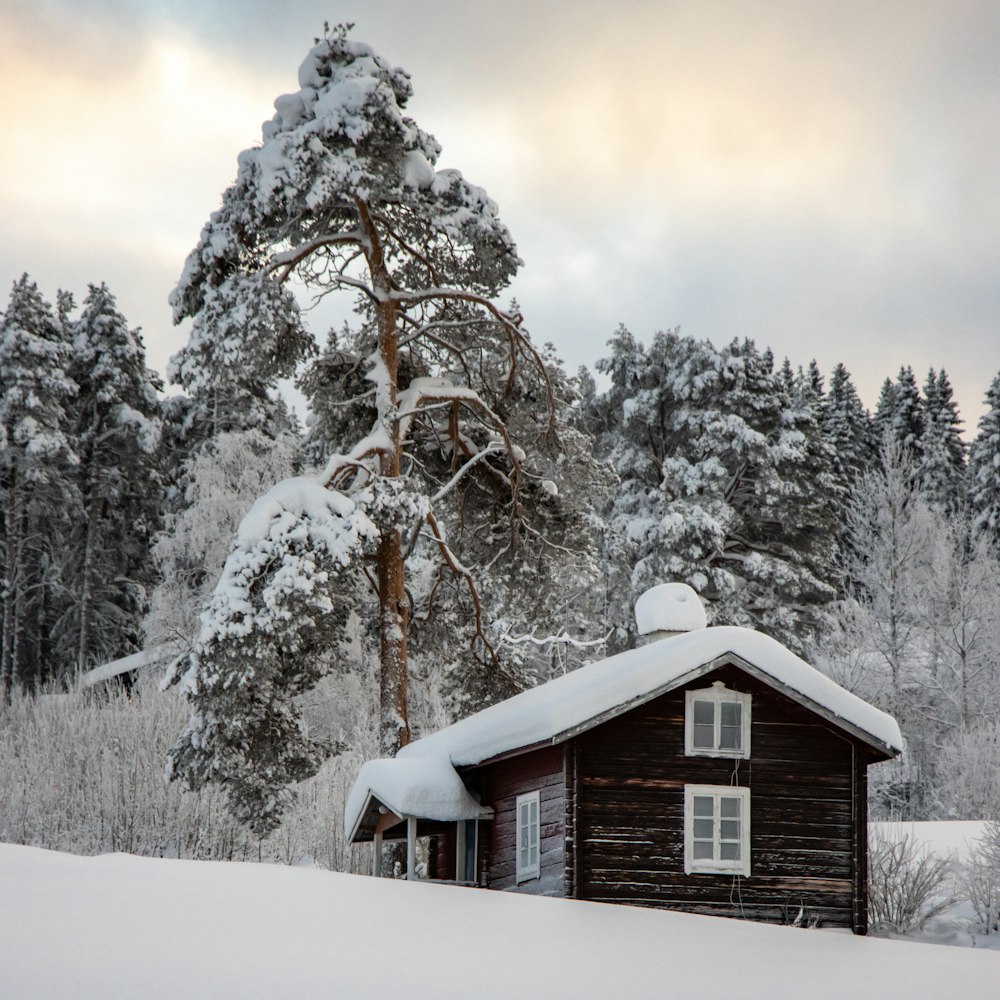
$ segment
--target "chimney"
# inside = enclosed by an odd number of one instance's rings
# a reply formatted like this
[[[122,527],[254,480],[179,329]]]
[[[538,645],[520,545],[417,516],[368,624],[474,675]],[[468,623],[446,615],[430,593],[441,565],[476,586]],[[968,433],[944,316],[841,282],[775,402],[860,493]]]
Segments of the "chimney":
[[[685,583],[669,583],[656,586],[646,591],[637,599],[634,610],[638,632],[649,642],[706,627],[707,621],[704,608],[696,592]]]

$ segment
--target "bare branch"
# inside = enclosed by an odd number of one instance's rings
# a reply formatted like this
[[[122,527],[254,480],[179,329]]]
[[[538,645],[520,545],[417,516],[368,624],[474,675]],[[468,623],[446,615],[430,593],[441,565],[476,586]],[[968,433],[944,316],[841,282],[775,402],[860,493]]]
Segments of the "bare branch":
[[[352,244],[358,245],[362,236],[358,230],[347,233],[341,233],[316,237],[288,250],[277,253],[265,269],[265,273],[269,273],[280,268],[281,272],[278,278],[279,282],[285,281],[298,264],[318,249],[329,246]]]
[[[479,639],[489,654],[491,660],[494,664],[498,663],[494,648],[486,637],[482,626],[482,608],[478,592],[472,574],[457,558],[447,544],[433,513],[427,513],[426,520],[445,562],[454,574],[464,579],[468,587],[474,608],[475,618],[475,633],[473,637],[472,644]]]

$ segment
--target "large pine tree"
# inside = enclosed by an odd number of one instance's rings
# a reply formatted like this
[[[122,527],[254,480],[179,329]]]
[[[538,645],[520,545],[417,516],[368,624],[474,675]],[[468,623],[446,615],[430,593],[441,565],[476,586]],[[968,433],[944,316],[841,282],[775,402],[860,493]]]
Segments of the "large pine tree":
[[[318,477],[285,481],[260,500],[244,522],[185,672],[193,707],[192,723],[172,754],[173,774],[193,785],[222,776],[238,810],[263,830],[272,825],[281,811],[284,785],[315,770],[324,750],[301,731],[295,696],[314,684],[324,665],[316,651],[329,648],[366,592],[374,592],[379,636],[381,749],[389,754],[408,741],[408,656],[414,595],[408,589],[407,560],[431,560],[466,590],[471,636],[484,657],[490,658],[478,561],[459,554],[488,552],[494,566],[523,547],[550,548],[550,478],[528,456],[546,448],[559,452],[557,389],[515,311],[500,310],[492,301],[520,264],[514,244],[488,195],[453,170],[437,170],[439,144],[406,115],[410,78],[338,27],[312,49],[299,72],[300,91],[277,99],[275,117],[263,127],[262,145],[240,154],[238,177],[207,224],[172,297],[176,318],[194,317],[191,342],[174,367],[195,391],[203,373],[224,366],[274,377],[290,373],[316,346],[305,328],[290,283],[298,280],[313,296],[338,291],[355,294],[361,323],[347,349],[353,358],[361,399],[343,401],[368,417],[360,437],[342,442]],[[514,440],[513,401],[522,393],[535,418],[516,422],[531,429],[520,443]],[[458,532],[441,516],[442,508],[459,510]],[[423,469],[433,469],[434,492],[429,491]]]

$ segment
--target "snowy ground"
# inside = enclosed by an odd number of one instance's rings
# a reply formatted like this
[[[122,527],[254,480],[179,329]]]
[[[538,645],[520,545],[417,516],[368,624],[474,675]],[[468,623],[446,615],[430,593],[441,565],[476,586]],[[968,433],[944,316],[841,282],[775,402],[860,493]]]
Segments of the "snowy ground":
[[[1000,953],[855,937],[844,933],[775,927],[681,914],[539,898],[266,865],[158,860],[121,855],[84,858],[19,846],[0,845],[0,995],[7,1000],[170,1000],[338,997],[479,998],[657,998],[662,997],[914,1000],[949,997],[996,1000],[1000,993]]]

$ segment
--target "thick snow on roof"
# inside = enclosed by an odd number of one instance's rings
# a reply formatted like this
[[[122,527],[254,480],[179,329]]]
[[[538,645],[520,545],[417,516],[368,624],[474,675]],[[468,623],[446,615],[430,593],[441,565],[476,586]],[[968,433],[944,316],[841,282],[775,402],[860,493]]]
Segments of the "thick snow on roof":
[[[755,631],[729,626],[702,629],[673,636],[587,665],[480,712],[403,748],[395,760],[376,762],[383,766],[376,772],[363,768],[349,801],[344,823],[348,834],[353,832],[369,792],[383,803],[382,793],[397,794],[396,781],[412,780],[423,786],[418,794],[430,797],[446,760],[454,767],[473,766],[507,752],[546,742],[558,742],[582,726],[619,708],[623,710],[680,684],[695,671],[730,653],[752,665],[764,676],[865,736],[871,743],[891,753],[902,749],[902,739],[896,720],[836,684],[772,638]],[[456,819],[469,817],[439,815],[425,818]]]
[[[707,619],[703,604],[695,591],[687,584],[674,582],[659,585],[647,590],[637,599],[634,611],[639,635],[647,635],[657,632],[683,632],[706,628]]]
[[[346,832],[351,833],[365,808],[370,793],[397,816],[415,816],[423,819],[452,821],[492,816],[492,810],[484,808],[471,797],[462,780],[446,757],[431,754],[417,757],[373,760],[363,765],[346,805],[346,814],[351,818]]]

